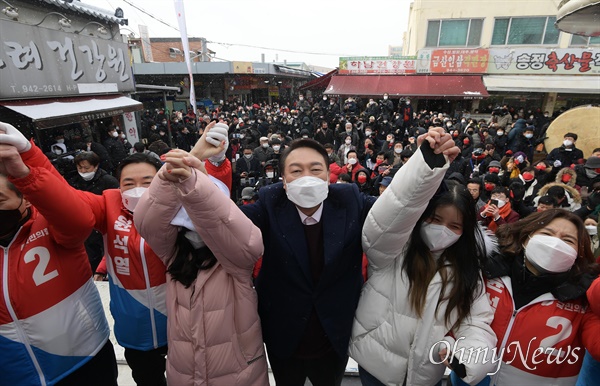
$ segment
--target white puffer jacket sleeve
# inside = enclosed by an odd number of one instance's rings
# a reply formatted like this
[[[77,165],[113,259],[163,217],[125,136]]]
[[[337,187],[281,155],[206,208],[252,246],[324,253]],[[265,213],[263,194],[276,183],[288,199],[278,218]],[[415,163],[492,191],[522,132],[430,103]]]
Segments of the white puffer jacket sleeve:
[[[364,223],[362,235],[362,247],[368,257],[370,271],[384,268],[403,256],[404,247],[416,223],[426,208],[428,203],[439,187],[449,166],[448,161],[443,167],[431,169],[424,158],[420,147],[404,166],[397,173],[388,187],[375,203],[369,213]]]

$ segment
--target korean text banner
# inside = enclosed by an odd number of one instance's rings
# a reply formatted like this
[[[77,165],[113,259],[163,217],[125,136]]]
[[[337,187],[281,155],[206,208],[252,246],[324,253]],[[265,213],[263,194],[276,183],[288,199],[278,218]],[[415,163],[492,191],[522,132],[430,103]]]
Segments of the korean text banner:
[[[552,49],[529,47],[527,48],[499,49],[490,49],[489,60],[490,60],[487,71],[490,74],[551,74],[574,75],[583,75],[600,74],[600,50],[596,49],[580,48]]]
[[[134,91],[134,82],[128,52],[127,44],[117,41],[47,29],[4,20],[0,20],[0,34],[1,38],[0,49],[0,99],[15,99],[88,94],[115,93],[119,92],[124,93]]]
[[[388,74],[411,74],[416,73],[416,57],[389,56],[387,57],[340,57],[339,74],[345,74],[366,75],[373,74],[377,75]]]
[[[422,50],[419,53],[419,72],[442,73],[485,73],[488,63],[488,49],[465,49],[444,49]],[[429,62],[428,71],[423,71],[423,62],[427,62],[427,57],[429,57]]]

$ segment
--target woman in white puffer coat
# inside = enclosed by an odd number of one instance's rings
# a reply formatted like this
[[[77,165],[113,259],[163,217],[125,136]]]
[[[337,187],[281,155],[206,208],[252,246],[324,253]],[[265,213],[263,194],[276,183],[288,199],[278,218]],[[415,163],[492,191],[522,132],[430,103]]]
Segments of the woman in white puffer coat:
[[[475,204],[467,190],[461,186],[454,186],[449,190],[440,188],[446,169],[460,151],[454,145],[450,135],[435,127],[419,138],[419,148],[407,164],[402,167],[369,213],[363,228],[362,243],[369,262],[369,277],[363,288],[355,317],[349,351],[349,355],[357,361],[363,385],[396,385],[427,386],[436,385],[442,378],[445,370],[444,359],[469,383],[477,383],[493,370],[492,351],[496,343],[496,337],[490,327],[493,315],[485,293],[481,270],[487,253],[491,253],[491,242],[478,226],[476,220]],[[469,350],[486,350],[487,355],[469,356]]]

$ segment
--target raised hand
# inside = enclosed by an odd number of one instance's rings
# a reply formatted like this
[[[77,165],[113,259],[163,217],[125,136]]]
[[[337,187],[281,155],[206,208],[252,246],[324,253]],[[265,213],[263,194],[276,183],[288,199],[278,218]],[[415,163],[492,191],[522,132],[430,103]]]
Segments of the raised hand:
[[[4,122],[0,122],[0,144],[5,144],[12,145],[16,148],[19,153],[23,153],[31,149],[31,144],[20,131],[10,124]]]
[[[438,127],[430,127],[429,131],[425,134],[420,135],[417,139],[417,145],[420,146],[425,141],[429,142],[430,146],[434,151],[435,154],[444,154],[451,163],[460,153],[460,149],[455,144],[451,135],[442,128]]]
[[[226,149],[226,144],[228,144],[227,135],[227,130],[223,133],[223,126],[227,126],[224,124],[218,124],[213,120],[205,129],[201,137],[191,151],[190,154],[201,160],[204,160],[214,156],[224,156]],[[214,129],[216,133],[210,134]]]
[[[165,162],[166,168],[159,174],[159,178],[171,182],[179,182],[190,177],[192,173],[191,167],[183,162],[184,157],[189,157],[189,153],[179,149],[174,149],[161,156],[161,160]]]
[[[29,175],[30,169],[26,166],[22,160],[19,152],[15,146],[3,143],[0,143],[0,173],[9,176],[16,178],[23,178]]]

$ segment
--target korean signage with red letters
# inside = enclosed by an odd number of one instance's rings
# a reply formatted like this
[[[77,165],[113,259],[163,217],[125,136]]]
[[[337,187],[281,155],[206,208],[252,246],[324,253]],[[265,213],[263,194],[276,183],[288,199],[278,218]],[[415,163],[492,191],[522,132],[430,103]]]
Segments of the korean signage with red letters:
[[[545,74],[580,75],[600,74],[600,50],[596,49],[582,48],[576,48],[556,49],[528,47],[530,48],[494,49],[490,49],[489,53],[490,60],[487,71],[490,74]]]
[[[418,72],[443,73],[485,73],[488,63],[488,50],[484,49],[465,49],[445,49],[423,50],[419,54],[419,65],[421,66],[426,59],[426,53],[429,52],[429,71],[422,71],[422,69]]]
[[[416,57],[389,56],[387,57],[341,57],[339,60],[339,74],[368,75],[401,74],[412,74],[416,73]]]

